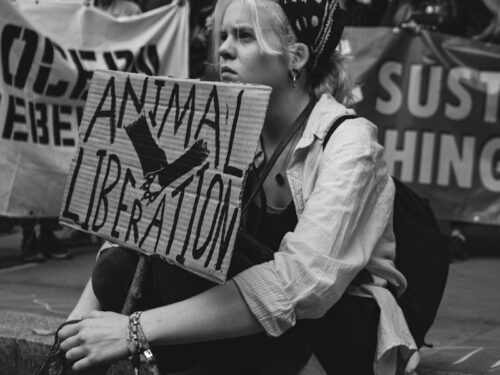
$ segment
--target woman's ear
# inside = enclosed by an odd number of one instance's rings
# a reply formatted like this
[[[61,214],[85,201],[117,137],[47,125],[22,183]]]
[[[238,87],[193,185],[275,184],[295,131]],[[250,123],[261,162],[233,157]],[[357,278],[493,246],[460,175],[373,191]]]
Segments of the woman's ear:
[[[303,43],[295,43],[291,49],[289,67],[290,70],[295,70],[299,71],[303,69],[306,65],[309,60],[310,56],[309,48]]]

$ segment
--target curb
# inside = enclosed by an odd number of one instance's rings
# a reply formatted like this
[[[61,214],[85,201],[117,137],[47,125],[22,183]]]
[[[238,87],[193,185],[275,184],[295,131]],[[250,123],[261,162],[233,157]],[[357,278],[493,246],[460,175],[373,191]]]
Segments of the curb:
[[[57,318],[33,314],[0,310],[0,373],[5,375],[30,374],[35,374],[37,368],[50,348],[52,343],[52,336],[36,335],[35,329],[41,332],[48,332],[54,329],[63,322],[63,318]]]
[[[5,375],[31,375],[35,374],[39,367],[43,362],[52,345],[14,338],[0,337],[0,374]],[[106,375],[130,375],[134,374],[133,370],[127,361],[122,361],[111,366]],[[79,373],[81,375],[97,375],[95,370],[91,371]],[[141,374],[149,374],[149,372],[145,371]]]

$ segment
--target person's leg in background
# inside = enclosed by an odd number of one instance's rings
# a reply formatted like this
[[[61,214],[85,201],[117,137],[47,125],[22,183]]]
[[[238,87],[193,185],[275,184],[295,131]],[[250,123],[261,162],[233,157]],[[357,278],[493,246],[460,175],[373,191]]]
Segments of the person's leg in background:
[[[35,227],[36,223],[36,219],[30,218],[25,218],[18,220],[22,228],[21,255],[22,261],[30,263],[31,262],[43,262],[44,258],[41,252],[41,248],[36,233]]]
[[[464,232],[465,223],[458,221],[450,221],[450,235],[451,239],[450,246],[450,255],[451,261],[458,260],[463,260],[468,257],[469,253],[466,242],[468,242]]]
[[[39,241],[42,253],[46,258],[63,259],[67,259],[71,257],[70,253],[67,250],[62,244],[60,239],[54,233],[59,227],[58,218],[45,218],[39,220],[40,226],[40,232]]]

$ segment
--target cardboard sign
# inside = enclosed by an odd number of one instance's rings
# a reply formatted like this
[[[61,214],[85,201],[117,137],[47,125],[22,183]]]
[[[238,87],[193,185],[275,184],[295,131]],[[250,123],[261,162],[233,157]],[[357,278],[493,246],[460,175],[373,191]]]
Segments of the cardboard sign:
[[[169,261],[197,274],[220,283],[225,281],[237,229],[239,225],[242,188],[246,171],[253,160],[262,128],[271,89],[263,86],[181,80],[107,71],[97,71],[93,78],[81,125],[79,146],[72,163],[65,191],[60,220],[71,227],[93,233],[101,237],[148,254],[158,254]]]

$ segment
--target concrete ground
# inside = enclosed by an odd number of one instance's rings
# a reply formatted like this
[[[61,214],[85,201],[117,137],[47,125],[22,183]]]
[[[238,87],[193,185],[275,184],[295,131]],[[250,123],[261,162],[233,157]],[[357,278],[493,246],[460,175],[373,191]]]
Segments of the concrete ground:
[[[23,264],[18,260],[20,237],[19,229],[9,233],[0,234],[0,375],[32,374],[52,341],[51,333],[71,310],[88,278],[95,259],[97,245],[88,245],[72,248],[73,258],[68,260],[50,260],[42,264]],[[422,375],[457,374],[500,374],[500,250],[498,246],[500,234],[497,230],[490,230],[486,233],[473,229],[468,243],[473,252],[465,261],[451,264],[448,283],[437,319],[426,340],[434,347],[422,349],[422,361],[418,373]],[[110,371],[117,374],[130,373],[126,365],[122,364]],[[67,234],[64,230],[58,235],[63,236]]]

